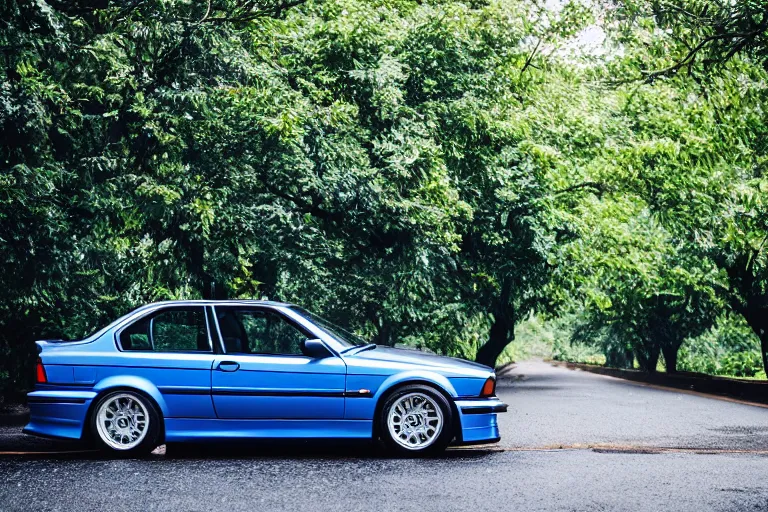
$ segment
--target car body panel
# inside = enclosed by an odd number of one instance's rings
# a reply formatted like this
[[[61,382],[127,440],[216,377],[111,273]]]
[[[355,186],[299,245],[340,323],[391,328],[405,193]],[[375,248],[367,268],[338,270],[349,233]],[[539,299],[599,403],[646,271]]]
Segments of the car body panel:
[[[161,358],[151,358],[151,353],[132,354],[123,352],[114,365],[93,367],[96,372],[99,383],[94,387],[99,390],[121,387],[134,387],[150,395],[160,404],[164,417],[216,418],[210,394],[211,370],[214,359],[214,354],[199,354],[183,353],[183,360],[176,360],[180,354],[169,353],[159,354]]]
[[[275,439],[307,438],[328,439],[350,438],[355,439],[367,439],[372,437],[372,423],[368,421],[356,420],[209,420],[201,419],[170,419],[165,422],[166,434],[165,438],[167,442],[185,442],[214,439],[224,440],[229,439],[256,439],[260,438]]]
[[[354,396],[361,389],[370,390],[369,397],[362,398],[348,399],[346,403],[346,410],[345,419],[362,419],[373,420],[377,403],[393,388],[411,383],[428,384],[438,388],[451,397],[455,397],[456,393],[449,380],[445,377],[433,372],[410,370],[385,377],[379,375],[375,376],[348,374],[348,395]]]
[[[498,399],[480,398],[480,391],[486,380],[494,375],[492,369],[475,363],[411,350],[386,347],[350,347],[286,304],[263,301],[173,301],[146,305],[122,317],[88,338],[71,342],[49,340],[36,342],[48,379],[47,384],[38,384],[29,396],[31,419],[24,432],[39,435],[77,439],[84,434],[92,406],[103,394],[120,389],[131,389],[142,393],[153,400],[163,418],[165,441],[237,438],[371,438],[377,406],[394,388],[415,383],[430,385],[445,395],[458,417],[457,443],[498,442],[497,414],[507,409]],[[216,308],[233,305],[266,308],[276,311],[325,344],[331,355],[321,359],[291,355],[226,354],[217,332]],[[121,330],[146,316],[167,308],[203,306],[212,352],[179,352],[123,351],[118,341]]]
[[[348,360],[355,361],[356,367],[366,369],[368,374],[381,374],[390,375],[393,368],[406,370],[416,367],[422,369],[432,369],[436,371],[440,371],[442,375],[463,377],[474,376],[481,378],[487,378],[489,368],[480,364],[464,360],[431,354],[412,349],[408,349],[380,346],[375,349],[353,352],[348,356]]]
[[[226,419],[343,419],[346,367],[343,361],[336,356],[321,359],[299,356],[248,355],[221,355],[216,357],[211,379],[213,400],[218,418]],[[235,362],[239,367],[233,371],[223,371],[218,367],[225,362]]]
[[[461,424],[461,436],[460,443],[465,444],[470,444],[499,441],[500,437],[498,425],[497,414],[507,411],[507,405],[495,397],[485,399],[468,399],[455,401]]]
[[[97,396],[97,392],[90,390],[44,388],[28,393],[28,402],[30,409],[30,421],[25,428],[25,432],[44,436],[76,439],[80,438],[91,402]]]

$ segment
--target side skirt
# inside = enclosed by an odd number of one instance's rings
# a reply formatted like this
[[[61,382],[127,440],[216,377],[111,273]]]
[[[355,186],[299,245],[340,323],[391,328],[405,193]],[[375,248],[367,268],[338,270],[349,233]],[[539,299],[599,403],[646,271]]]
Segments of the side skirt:
[[[320,439],[343,438],[368,439],[372,438],[372,421],[368,420],[271,420],[191,419],[165,418],[165,439],[169,442],[179,442],[206,439],[248,439],[271,438],[275,439],[306,438],[316,438]]]

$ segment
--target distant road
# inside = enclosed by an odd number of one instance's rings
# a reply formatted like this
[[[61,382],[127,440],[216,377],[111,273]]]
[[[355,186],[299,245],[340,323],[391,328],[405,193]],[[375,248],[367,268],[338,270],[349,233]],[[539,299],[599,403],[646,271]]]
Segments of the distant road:
[[[556,368],[541,362],[525,362],[499,377],[499,394],[511,407],[500,419],[503,442],[487,447],[453,449],[440,458],[424,460],[391,460],[367,445],[316,446],[299,443],[277,446],[273,444],[204,452],[180,449],[145,460],[105,461],[91,454],[14,456],[0,454],[0,510],[226,510],[465,511],[721,511],[768,510],[768,409],[653,388],[588,373]],[[70,445],[23,439],[17,427],[0,428],[0,451],[71,449]]]
[[[663,389],[580,371],[567,370],[540,362],[526,362],[517,365],[508,375],[515,381],[502,380],[501,397],[510,404],[510,412],[502,420],[502,444],[506,447],[539,447],[552,445],[601,444],[635,447],[725,450],[768,450],[768,408],[729,402],[706,396]]]

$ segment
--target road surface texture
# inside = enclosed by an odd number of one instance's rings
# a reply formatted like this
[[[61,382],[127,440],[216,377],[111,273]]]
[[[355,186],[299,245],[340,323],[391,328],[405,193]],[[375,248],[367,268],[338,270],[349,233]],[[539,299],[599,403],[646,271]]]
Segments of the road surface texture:
[[[176,510],[191,511],[226,510],[463,511],[768,511],[768,408],[650,387],[583,372],[556,368],[541,362],[522,363],[499,377],[499,396],[510,405],[508,414],[501,415],[502,443],[483,447],[450,449],[443,457],[421,460],[390,459],[373,445],[341,443],[333,446],[304,443],[265,443],[205,449],[172,446],[144,460],[107,460],[94,453],[50,453],[73,450],[78,446],[23,437],[19,427],[0,427],[0,510],[112,510]],[[10,454],[30,450],[47,453],[31,455]]]

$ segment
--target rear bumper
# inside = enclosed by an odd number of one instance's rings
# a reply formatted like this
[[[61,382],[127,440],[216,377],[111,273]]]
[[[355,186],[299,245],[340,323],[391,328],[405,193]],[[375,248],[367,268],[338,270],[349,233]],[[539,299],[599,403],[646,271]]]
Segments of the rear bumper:
[[[30,422],[23,428],[24,433],[48,437],[68,439],[81,439],[89,408],[97,392],[80,390],[45,390],[28,393],[28,402],[30,410]]]
[[[498,442],[500,438],[497,417],[497,413],[507,412],[507,405],[494,397],[486,399],[461,399],[454,401],[458,411],[461,428],[458,444],[481,444]]]

